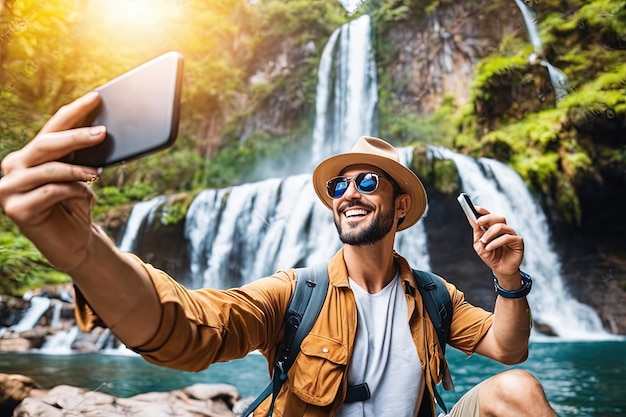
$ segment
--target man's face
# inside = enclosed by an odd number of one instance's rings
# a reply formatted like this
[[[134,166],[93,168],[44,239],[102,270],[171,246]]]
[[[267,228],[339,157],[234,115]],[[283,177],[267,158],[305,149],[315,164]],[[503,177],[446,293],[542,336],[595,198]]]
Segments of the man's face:
[[[340,239],[344,244],[355,245],[371,245],[385,237],[395,226],[395,208],[393,188],[380,169],[367,165],[358,165],[347,168],[340,176],[353,177],[362,172],[373,172],[379,174],[379,182],[377,190],[369,194],[362,193],[357,190],[354,181],[349,181],[348,187],[342,196],[333,200],[333,212],[334,220]]]

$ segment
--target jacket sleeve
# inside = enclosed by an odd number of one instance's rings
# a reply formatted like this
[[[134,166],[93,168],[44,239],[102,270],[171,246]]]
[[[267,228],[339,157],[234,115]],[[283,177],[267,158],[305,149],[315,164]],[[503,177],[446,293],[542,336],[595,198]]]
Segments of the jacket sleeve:
[[[227,361],[243,357],[248,353],[258,349],[266,356],[274,354],[276,342],[280,336],[282,320],[295,286],[294,273],[281,271],[238,288],[226,290],[204,289],[190,290],[180,284],[165,273],[147,264],[142,263],[148,272],[160,300],[163,312],[159,328],[150,341],[140,346],[127,346],[140,354],[148,361],[163,366],[186,371],[201,371],[213,363]],[[84,298],[76,294],[76,321],[83,330],[88,330],[98,323],[97,313],[92,310]]]
[[[450,335],[448,343],[452,346],[462,351],[468,355],[472,354],[479,342],[491,327],[493,314],[480,307],[474,306],[465,300],[464,293],[457,289],[453,284],[446,282],[449,291],[451,296],[453,312],[450,330]]]

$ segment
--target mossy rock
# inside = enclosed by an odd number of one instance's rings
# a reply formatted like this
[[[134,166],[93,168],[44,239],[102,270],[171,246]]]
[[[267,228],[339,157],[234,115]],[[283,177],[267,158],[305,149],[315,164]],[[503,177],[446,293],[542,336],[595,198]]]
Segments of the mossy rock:
[[[197,194],[195,193],[181,193],[169,197],[160,207],[155,216],[154,220],[151,225],[152,228],[168,227],[177,225],[180,223],[185,221],[189,207],[193,201]]]
[[[420,179],[428,185],[434,187],[435,190],[444,194],[453,194],[459,191],[460,177],[455,162],[450,160],[433,157],[426,146],[419,146],[415,148],[413,160],[412,169]]]

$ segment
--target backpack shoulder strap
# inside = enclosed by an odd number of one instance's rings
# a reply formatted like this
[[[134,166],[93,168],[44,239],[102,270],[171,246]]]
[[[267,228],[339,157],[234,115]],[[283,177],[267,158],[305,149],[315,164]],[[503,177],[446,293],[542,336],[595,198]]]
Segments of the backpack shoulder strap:
[[[449,334],[452,317],[452,301],[449,293],[441,278],[431,272],[412,269],[413,275],[417,286],[428,314],[436,331],[440,347],[444,356],[444,389],[449,390],[454,389],[454,387],[445,358],[445,351],[447,342],[449,338]],[[446,414],[447,409],[443,400],[439,394],[433,380],[432,388],[436,402]]]
[[[293,297],[285,317],[285,336],[282,343],[285,352],[276,359],[282,361],[281,367],[286,373],[293,363],[300,350],[301,343],[308,333],[317,319],[326,298],[328,286],[327,263],[322,263],[309,268],[302,268],[296,269],[298,276],[296,287]]]
[[[327,263],[322,263],[308,268],[299,268],[295,269],[297,276],[296,287],[283,321],[285,332],[275,360],[272,380],[262,393],[254,400],[241,416],[246,417],[256,409],[268,396],[273,395],[269,413],[270,417],[273,411],[274,401],[283,383],[287,377],[287,373],[299,352],[301,343],[309,332],[315,322],[324,303],[327,294],[328,282]]]
[[[412,269],[413,275],[429,316],[436,330],[440,346],[444,355],[449,334],[452,317],[452,303],[449,292],[440,277],[430,272]]]

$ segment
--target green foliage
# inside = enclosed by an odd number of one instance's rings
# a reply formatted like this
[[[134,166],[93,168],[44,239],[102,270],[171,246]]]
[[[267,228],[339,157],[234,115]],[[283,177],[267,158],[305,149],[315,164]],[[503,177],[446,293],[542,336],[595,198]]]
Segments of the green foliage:
[[[442,105],[436,112],[429,116],[425,117],[421,117],[411,112],[395,112],[393,115],[388,112],[381,112],[379,123],[381,131],[385,132],[386,137],[394,138],[402,143],[412,143],[416,142],[448,147],[452,147],[457,130],[456,106],[454,102],[454,97],[446,96]]]
[[[377,3],[374,15],[376,21],[382,23],[405,21],[410,15],[412,10],[411,1],[406,0],[400,1],[380,1],[375,3]]]
[[[288,37],[292,38],[298,43],[304,43],[310,40],[316,41],[326,36],[336,28],[346,21],[346,13],[339,2],[323,0],[292,0],[288,2],[281,0],[263,0],[263,10],[259,17],[260,28],[272,39]]]
[[[61,283],[69,281],[69,277],[65,274],[58,271],[51,267],[47,261],[41,254],[27,239],[22,236],[4,232],[0,232],[0,293],[18,296],[23,294],[26,290],[37,288],[48,283]]]
[[[621,114],[626,113],[626,76],[626,64],[623,64],[610,73],[602,73],[593,80],[581,86],[579,90],[566,97],[560,105],[561,107],[574,108],[586,108],[590,111],[611,109],[615,112]]]
[[[138,2],[52,0],[48,2],[8,0],[0,16],[0,158],[23,145],[34,136],[47,118],[61,105],[154,56],[171,49],[183,51],[185,58],[180,136],[174,148],[106,171],[93,186],[98,198],[93,213],[99,217],[115,206],[130,204],[161,194],[194,191],[207,187],[221,187],[258,179],[260,171],[269,166],[273,176],[296,163],[310,132],[318,58],[330,33],[350,17],[336,0],[260,0],[254,4],[244,0],[166,2],[158,0],[149,3],[149,10],[131,10]],[[626,16],[625,0],[547,0],[535,3],[546,58],[567,75],[573,92],[553,108],[532,109],[489,119],[488,105],[498,109],[505,97],[534,76],[527,58],[532,51],[522,28],[515,36],[505,36],[495,53],[478,62],[471,88],[471,102],[460,109],[449,96],[432,116],[421,118],[400,106],[389,89],[392,52],[399,46],[378,42],[376,53],[379,67],[380,131],[401,143],[427,143],[456,148],[477,156],[491,156],[511,164],[533,187],[555,195],[567,220],[575,222],[580,216],[574,184],[579,173],[593,170],[598,158],[623,166],[626,160],[625,149],[600,144],[607,129],[626,118],[626,65],[624,59]],[[20,282],[14,292],[40,278],[61,279],[19,234],[5,216],[0,215],[1,251],[2,282]],[[450,0],[368,0],[358,13],[372,13],[378,38],[391,26],[420,24],[428,12],[454,3]],[[279,98],[293,106],[280,117],[291,122],[288,131],[269,132],[249,122],[260,113],[268,112]],[[179,223],[188,209],[187,201],[176,201],[160,220],[167,225]],[[454,180],[452,167],[439,163],[437,188],[447,193]],[[467,1],[486,15],[503,4]],[[268,81],[250,83],[251,77],[261,73]],[[290,66],[284,68],[278,60],[287,54]]]
[[[169,226],[178,224],[183,221],[184,221],[189,207],[193,201],[195,194],[185,194],[166,205],[160,213],[160,223],[164,226]]]
[[[485,101],[493,99],[500,91],[511,87],[520,81],[527,68],[528,63],[527,59],[528,51],[518,51],[517,55],[509,56],[504,56],[499,54],[495,54],[483,59],[477,64],[474,78],[471,87],[471,97],[472,101],[480,100]]]
[[[622,0],[594,0],[579,4],[569,14],[555,8],[543,21],[542,35],[550,61],[565,73],[570,81],[570,85],[573,89],[592,79],[600,73],[606,72],[623,63],[624,51],[626,44],[626,2]]]
[[[547,193],[551,190],[547,187],[551,181],[553,173],[557,172],[559,168],[559,155],[555,152],[549,152],[545,153],[535,153],[531,155],[523,155],[519,154],[514,156],[512,162],[515,169],[533,185],[543,187],[542,191]]]
[[[446,194],[456,194],[459,190],[459,186],[460,182],[459,175],[456,165],[452,160],[436,160],[433,161],[433,166],[434,186],[439,191]]]
[[[298,159],[294,157],[298,152],[298,144],[290,136],[270,138],[261,134],[255,134],[244,142],[231,145],[224,149],[213,159],[205,165],[203,172],[202,187],[215,188],[257,180],[267,175],[261,173],[266,167],[270,167],[273,175],[281,175],[281,168],[292,163]],[[295,168],[290,165],[290,169]]]

